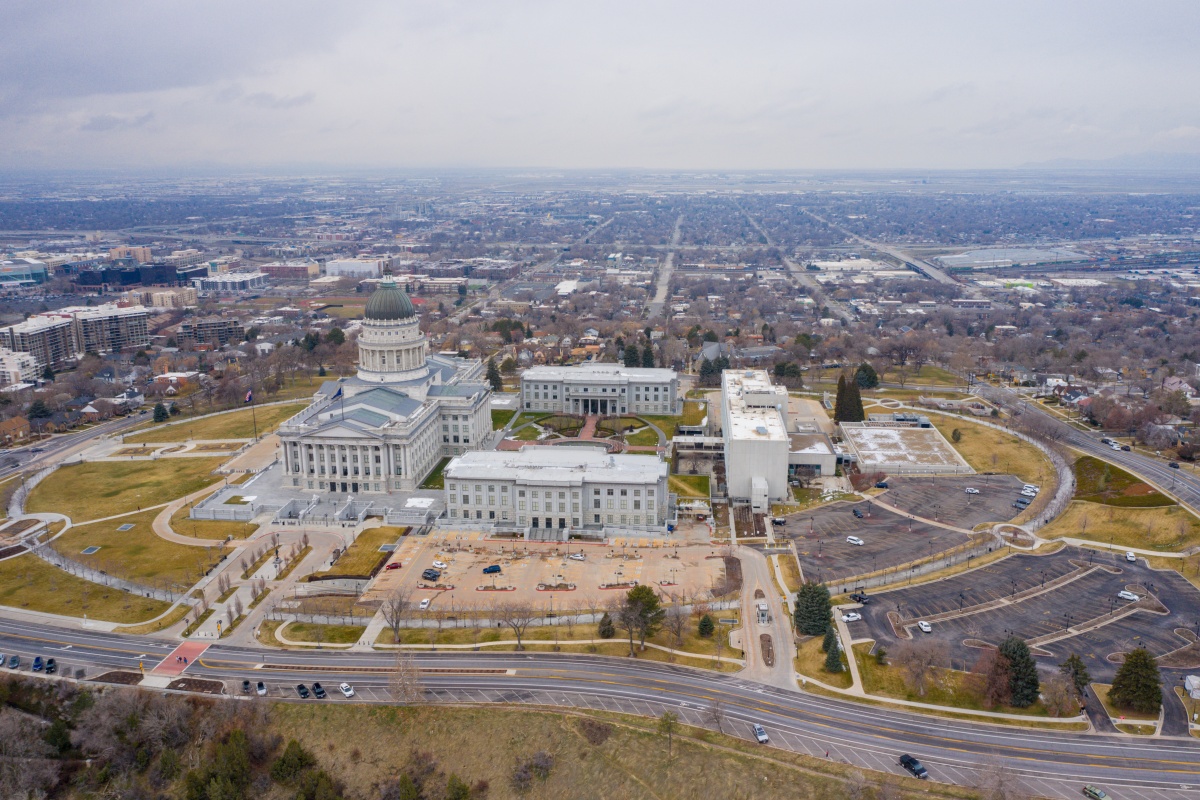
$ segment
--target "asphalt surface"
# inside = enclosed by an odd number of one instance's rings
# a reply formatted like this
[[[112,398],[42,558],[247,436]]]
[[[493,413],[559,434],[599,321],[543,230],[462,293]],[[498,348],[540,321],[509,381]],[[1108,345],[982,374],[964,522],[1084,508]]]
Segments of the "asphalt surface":
[[[63,457],[67,451],[102,435],[112,435],[120,433],[148,420],[150,416],[135,413],[126,417],[116,418],[84,430],[54,436],[19,447],[7,450],[0,458],[0,481],[19,471],[47,466]]]
[[[718,699],[724,708],[723,731],[749,740],[753,721],[766,725],[773,746],[900,775],[896,756],[908,752],[923,760],[935,780],[974,786],[981,770],[997,762],[1012,769],[1026,794],[1075,798],[1085,782],[1099,783],[1121,798],[1200,798],[1200,742],[1182,738],[1141,739],[1080,733],[1025,730],[947,720],[870,707],[692,669],[630,659],[531,653],[469,653],[453,654],[415,653],[428,699],[433,702],[507,703],[594,709],[655,716],[670,707],[687,723],[706,726],[707,709]],[[273,697],[295,699],[294,685],[319,680],[330,688],[345,680],[355,687],[360,702],[387,702],[391,653],[268,652],[217,644],[189,666],[184,676],[224,681],[230,693],[239,694],[242,679],[267,682]],[[83,665],[90,678],[110,669],[136,671],[141,663],[148,669],[174,649],[176,643],[0,620],[0,652],[21,654],[27,666],[32,655],[55,656],[65,673]],[[307,702],[346,702],[335,694],[328,700]]]

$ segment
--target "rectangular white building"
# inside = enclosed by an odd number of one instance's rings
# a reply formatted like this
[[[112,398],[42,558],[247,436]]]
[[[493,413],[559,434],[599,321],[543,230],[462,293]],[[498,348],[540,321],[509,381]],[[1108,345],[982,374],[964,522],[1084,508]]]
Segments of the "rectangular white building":
[[[606,415],[635,414],[652,414],[673,415],[682,413],[681,401],[678,395],[678,376],[674,370],[654,368],[630,368],[616,363],[589,363],[575,366],[543,366],[530,368],[523,373],[521,387],[521,409],[531,411],[545,411],[577,415],[595,414]]]
[[[751,500],[756,512],[765,513],[769,510],[769,502],[784,500],[788,495],[789,438],[786,421],[788,397],[786,388],[772,384],[767,373],[761,370],[725,370],[722,374],[722,420],[725,443],[725,457],[727,492],[733,502]]]
[[[531,444],[518,451],[473,451],[454,458],[444,470],[446,506],[450,522],[524,530],[527,538],[565,539],[569,531],[600,531],[606,528],[663,529],[669,518],[668,465],[656,457],[624,454],[611,455],[598,448],[537,446]]]
[[[335,277],[366,278],[381,277],[385,268],[392,266],[392,260],[389,256],[381,258],[353,258],[329,260],[326,264],[326,275]]]
[[[24,382],[33,382],[39,377],[41,372],[36,358],[29,353],[14,351],[4,347],[0,347],[0,386],[7,386]]]

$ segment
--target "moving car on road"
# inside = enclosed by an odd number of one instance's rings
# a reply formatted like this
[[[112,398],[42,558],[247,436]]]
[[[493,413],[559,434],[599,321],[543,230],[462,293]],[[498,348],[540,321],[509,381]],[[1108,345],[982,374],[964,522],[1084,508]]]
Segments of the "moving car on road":
[[[769,742],[769,738],[765,729],[761,724],[753,724],[753,731],[756,741],[762,744],[766,744]]]
[[[865,544],[864,540],[859,537],[851,535],[846,537],[846,542],[853,545],[860,546],[866,545]]]
[[[919,779],[928,779],[928,772],[918,759],[908,754],[904,754],[899,757],[899,765],[913,776]]]

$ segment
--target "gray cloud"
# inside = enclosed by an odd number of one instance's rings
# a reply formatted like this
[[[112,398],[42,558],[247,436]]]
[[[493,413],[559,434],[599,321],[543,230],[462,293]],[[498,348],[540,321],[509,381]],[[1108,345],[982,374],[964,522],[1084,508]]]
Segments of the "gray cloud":
[[[258,92],[245,97],[245,103],[261,108],[274,109],[289,109],[311,104],[316,98],[315,92],[310,91],[299,95],[282,96],[267,92]]]
[[[93,116],[80,125],[80,131],[107,132],[132,129],[145,125],[155,118],[153,111],[138,115],[102,114]]]

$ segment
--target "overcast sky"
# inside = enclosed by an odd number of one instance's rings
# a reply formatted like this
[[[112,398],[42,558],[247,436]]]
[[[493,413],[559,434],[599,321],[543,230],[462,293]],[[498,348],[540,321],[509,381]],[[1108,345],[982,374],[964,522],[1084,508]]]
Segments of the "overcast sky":
[[[654,169],[993,168],[1060,158],[1104,158],[1139,152],[1200,153],[1200,2],[898,2],[703,2],[503,2],[310,2],[306,0],[206,0],[202,3],[112,0],[100,4],[5,0],[5,58],[0,77],[0,168],[230,166],[650,168]]]

